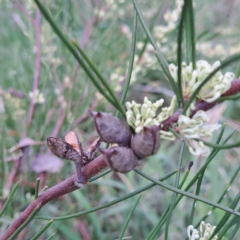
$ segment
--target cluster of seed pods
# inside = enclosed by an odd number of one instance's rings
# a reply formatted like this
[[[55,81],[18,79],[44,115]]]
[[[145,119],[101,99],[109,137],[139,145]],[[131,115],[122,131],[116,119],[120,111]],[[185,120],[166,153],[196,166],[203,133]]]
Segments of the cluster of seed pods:
[[[112,144],[116,144],[119,145],[106,149],[99,149],[109,167],[114,171],[124,173],[126,173],[134,169],[137,165],[138,161],[148,156],[153,155],[157,152],[160,146],[160,141],[159,126],[144,127],[141,132],[133,135],[130,129],[127,125],[117,118],[108,113],[98,112],[89,112],[93,118],[95,127],[102,141]]]

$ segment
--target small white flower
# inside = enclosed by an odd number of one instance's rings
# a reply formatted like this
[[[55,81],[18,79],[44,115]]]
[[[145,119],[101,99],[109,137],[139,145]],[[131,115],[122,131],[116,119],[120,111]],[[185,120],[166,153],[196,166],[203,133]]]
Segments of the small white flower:
[[[181,66],[182,68],[182,77],[181,75],[183,97],[188,99],[191,95],[198,87],[209,74],[221,65],[220,61],[216,61],[212,66],[205,60],[200,60],[196,62],[196,68],[197,69],[193,70],[192,62],[188,67],[184,61]],[[201,89],[198,94],[198,98],[207,102],[212,102],[216,100],[231,87],[231,82],[235,76],[232,72],[228,72],[223,76],[221,72],[222,71],[218,71]],[[178,67],[173,64],[169,64],[169,70],[171,75],[176,82],[178,81],[177,73]]]
[[[209,223],[205,223],[203,220],[200,225],[200,234],[201,236],[200,240],[208,240],[214,231],[216,227],[217,226],[211,226],[211,224]],[[215,240],[217,240],[218,236],[216,235],[212,238]]]
[[[152,103],[146,96],[142,105],[135,102],[136,101],[128,102],[126,104],[127,111],[126,113],[126,117],[128,124],[134,128],[136,133],[140,133],[143,128],[143,127],[152,126],[156,126],[168,118],[172,115],[176,104],[176,96],[174,96],[169,107],[166,107],[162,108],[160,113],[156,116],[158,109],[163,105],[164,101],[163,99],[158,100],[154,103]],[[171,132],[161,131],[160,132],[161,139],[162,138],[170,140],[174,140],[176,138],[175,137]]]
[[[197,229],[195,229],[193,225],[189,225],[187,229],[188,236],[188,240],[195,240],[199,239],[199,233]]]
[[[195,229],[193,225],[189,225],[187,229],[188,239],[189,240],[198,240],[196,239],[202,240],[206,240],[210,239],[210,237],[214,231],[216,227],[214,226],[212,226],[208,223],[205,224],[203,220],[200,225],[200,236],[197,229]],[[215,240],[217,240],[218,236],[216,235],[212,238]]]
[[[38,103],[40,104],[44,102],[45,100],[43,93],[40,93],[38,89],[37,88],[34,92],[30,91],[32,92],[29,92],[29,95],[30,99],[33,99],[33,101],[35,104]]]
[[[186,143],[191,154],[196,155],[200,155],[207,156],[209,153],[209,147],[205,146],[203,142],[199,140],[194,140],[197,139],[195,138],[200,139],[204,137],[211,137],[214,130],[218,130],[221,126],[220,124],[214,124],[208,125],[205,123],[209,121],[209,119],[207,115],[204,111],[200,110],[191,118],[188,117],[183,115],[180,115],[178,119],[178,124],[176,129],[177,129],[180,134],[180,135],[184,137],[186,141]]]

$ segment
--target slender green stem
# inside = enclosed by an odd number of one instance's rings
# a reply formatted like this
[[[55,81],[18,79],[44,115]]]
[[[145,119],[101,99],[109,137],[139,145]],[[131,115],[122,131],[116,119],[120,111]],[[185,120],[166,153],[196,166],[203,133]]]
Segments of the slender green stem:
[[[161,229],[165,222],[167,218],[166,218],[168,213],[170,209],[170,205],[168,205],[168,207],[164,212],[159,220],[157,224],[152,230],[146,239],[147,240],[153,240],[155,238],[159,231]],[[189,166],[187,172],[179,185],[179,189],[180,187],[181,189],[184,184],[186,180],[188,175],[191,168]],[[175,202],[174,207],[175,208],[177,204]]]
[[[129,63],[128,67],[126,80],[124,85],[123,90],[121,97],[121,104],[124,104],[129,87],[131,78],[134,61],[136,45],[137,29],[137,21],[138,17],[136,11],[135,12],[134,16],[133,31],[132,36],[131,47],[130,54]],[[119,113],[117,110],[116,117],[118,117]]]
[[[182,105],[184,108],[185,103],[183,98],[182,85],[182,41],[183,37],[184,21],[186,10],[186,2],[184,2],[184,5],[183,5],[181,17],[178,29],[178,40],[177,55],[177,59],[178,69],[177,74],[178,80],[177,82]]]
[[[226,97],[222,97],[218,99],[218,102],[221,102],[229,100],[235,101],[240,99],[240,94],[235,94],[237,95]]]
[[[206,145],[213,148],[218,149],[231,149],[237,147],[239,147],[240,146],[240,142],[239,142],[232,144],[224,144],[220,145],[218,144],[214,144],[210,142],[207,142],[201,139],[197,139],[195,140],[201,141]]]
[[[238,231],[239,231],[240,227],[240,219],[238,218],[237,222],[235,227],[230,235],[228,240],[232,240]],[[218,239],[220,240],[220,238]]]
[[[218,233],[220,229],[224,226],[231,216],[231,213],[227,212],[226,212],[225,213],[217,225],[211,236],[209,240],[211,240],[213,237],[214,236]],[[240,198],[240,192],[239,192],[234,199],[231,204],[230,206],[233,210],[236,207],[239,202]],[[238,211],[239,215],[240,214],[239,210],[240,210],[240,207],[236,212]]]
[[[40,178],[37,178],[36,180],[35,193],[35,198],[33,199],[37,199],[38,197],[39,190]]]
[[[48,189],[48,186],[44,186],[44,188],[40,191],[39,195]]]
[[[165,184],[145,174],[141,171],[138,169],[133,170],[138,173],[140,175],[156,184],[173,192],[175,192],[187,197],[194,199],[195,199],[202,202],[220,209],[224,211],[235,215],[240,217],[240,212],[235,212],[234,209],[229,208],[213,202],[201,197],[195,195],[187,192],[185,191],[180,190],[171,186],[167,184]]]
[[[97,207],[92,208],[92,209],[73,214],[54,218],[54,221],[56,221],[73,218],[82,216],[83,215],[97,211],[101,209],[106,208],[110,206],[125,200],[132,197],[153,187],[157,184],[153,183],[152,184],[146,185],[146,186],[135,191],[119,198],[102,205]],[[174,171],[161,178],[160,181],[163,181],[167,179],[178,172],[180,170],[178,169]],[[43,217],[37,216],[36,219],[40,219],[49,220],[52,218],[50,217]]]
[[[120,109],[118,109],[118,107],[116,104],[109,95],[107,95],[98,82],[95,77],[84,62],[79,56],[72,44],[71,44],[63,34],[61,31],[54,22],[49,14],[43,6],[39,1],[40,0],[34,0],[42,13],[60,39],[65,45],[75,58],[82,67],[88,76],[95,86],[104,97],[115,107],[120,111],[122,112],[122,110]]]
[[[51,240],[56,234],[56,232],[54,232],[45,240]]]
[[[160,6],[158,10],[156,12],[153,18],[152,19],[154,20],[151,20],[150,31],[152,31],[156,23],[156,21],[159,15],[162,15],[160,14],[164,12],[163,11],[165,7],[165,6],[162,7],[161,3]],[[140,51],[139,52],[139,56],[138,54],[139,60],[140,60],[146,49],[148,43],[148,39],[149,39],[147,35],[143,41],[143,45]],[[166,5],[168,4],[167,2]]]
[[[189,174],[191,168],[188,168],[188,169],[184,175],[182,180],[178,188],[181,189],[183,186]]]
[[[122,239],[126,229],[133,213],[135,210],[136,206],[137,206],[142,195],[140,194],[138,198],[137,199],[137,200],[134,204],[125,221],[121,231],[119,235],[119,238],[117,239],[121,240]]]
[[[160,51],[160,50],[152,36],[144,20],[142,13],[136,0],[132,0],[137,13],[141,23],[149,39],[157,53],[156,55],[159,62],[163,70],[163,71],[169,80],[173,90],[178,100],[178,102],[182,102],[181,101],[179,94],[179,89],[178,89],[176,84],[171,76],[169,72],[168,66],[168,62]]]
[[[34,217],[38,212],[40,209],[39,207],[36,207],[34,210],[25,222],[18,228],[8,240],[12,240],[16,239],[16,237],[28,224],[29,223],[31,222]]]
[[[186,53],[187,58],[187,62],[189,65],[192,61],[193,67],[193,69],[196,69],[195,50],[195,36],[194,17],[194,12],[193,7],[192,0],[184,0],[184,6],[186,6],[186,11],[184,17],[185,29],[186,43],[187,55]]]
[[[122,104],[118,99],[113,90],[110,86],[109,84],[102,75],[99,71],[96,66],[88,57],[84,52],[76,41],[77,40],[72,40],[72,43],[76,48],[82,56],[84,59],[89,65],[93,71],[99,79],[103,85],[107,90],[117,106],[118,106],[118,109],[121,109],[121,113],[125,116],[125,111]]]
[[[99,178],[100,178],[107,174],[111,172],[111,169],[109,169],[93,177],[88,180],[90,182],[92,182],[98,179]]]
[[[166,240],[168,240],[168,232],[171,218],[174,205],[177,197],[177,193],[174,192],[172,198],[171,203],[170,201],[169,209],[166,221],[165,233],[164,238]],[[179,157],[178,164],[178,168],[180,169],[182,164],[183,155],[185,144],[183,141],[182,144]],[[180,175],[180,171],[176,174],[175,184],[175,188],[178,188],[179,184]]]
[[[48,223],[43,227],[41,228],[39,232],[30,239],[31,240],[37,240],[42,234],[43,233],[50,227],[54,220],[53,219],[48,222],[50,223]]]
[[[131,46],[129,62],[127,73],[127,75],[121,98],[121,103],[124,104],[126,97],[130,82],[131,78],[132,71],[134,62],[134,58],[135,54],[136,46],[137,30],[138,16],[135,10],[134,17],[133,30],[132,37]]]
[[[13,188],[7,199],[7,200],[4,205],[0,213],[0,217],[3,215],[8,205],[12,199],[14,194],[18,188],[20,183],[19,181],[18,181]]]
[[[234,173],[228,184],[226,185],[225,189],[219,198],[217,202],[217,203],[221,203],[221,202],[228,191],[231,185],[238,174],[240,170],[240,165],[237,170]],[[211,209],[205,216],[201,218],[195,226],[195,228],[198,228],[199,227],[201,222],[203,221],[212,214],[212,212],[217,208],[213,207]]]
[[[189,220],[189,224],[187,225],[192,225],[193,223],[194,214],[196,206],[196,202],[198,201],[194,200],[192,204],[192,207]],[[200,192],[201,185],[203,177],[203,175],[202,173],[197,182],[197,186],[195,194],[198,196]]]
[[[194,16],[193,1],[191,0],[189,0],[188,11],[189,9],[190,22],[191,38],[191,60],[193,65],[193,69],[196,69],[196,57],[195,40],[195,35]]]

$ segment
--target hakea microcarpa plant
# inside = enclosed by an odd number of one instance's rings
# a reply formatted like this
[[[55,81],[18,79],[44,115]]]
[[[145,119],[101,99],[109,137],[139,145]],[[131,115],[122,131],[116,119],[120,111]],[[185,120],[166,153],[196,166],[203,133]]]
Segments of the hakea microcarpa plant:
[[[127,110],[126,115],[127,123],[136,133],[132,135],[129,127],[117,118],[108,113],[90,112],[94,120],[95,127],[101,139],[108,143],[118,144],[118,147],[108,151],[104,150],[101,151],[109,167],[115,171],[123,172],[127,172],[133,169],[136,165],[136,157],[140,160],[144,158],[155,154],[160,149],[160,139],[166,139],[171,141],[175,140],[175,135],[168,129],[164,129],[162,123],[173,115],[176,104],[176,95],[172,99],[169,107],[162,107],[164,100],[160,99],[153,103],[145,96],[143,104],[139,104],[134,101],[126,103]],[[207,156],[209,153],[209,148],[200,140],[205,137],[211,137],[213,132],[222,126],[218,124],[208,124],[209,119],[205,111],[200,110],[190,117],[190,110],[194,108],[194,104],[192,104],[186,115],[179,114],[177,122],[172,127],[186,142],[190,153],[194,155],[202,155]],[[193,69],[192,63],[188,66],[182,62],[182,89],[184,99],[188,99],[205,78],[221,64],[218,60],[211,66],[207,61],[201,60],[196,62],[196,69]],[[197,97],[196,101],[204,101],[211,103],[215,101],[224,93],[230,89],[234,74],[230,72],[226,72],[224,76],[219,70],[200,91]],[[170,63],[169,68],[170,72],[175,81],[177,81],[177,71],[178,67]],[[128,150],[121,149],[124,145]],[[113,161],[120,161],[117,164]],[[124,160],[124,155],[127,160]]]

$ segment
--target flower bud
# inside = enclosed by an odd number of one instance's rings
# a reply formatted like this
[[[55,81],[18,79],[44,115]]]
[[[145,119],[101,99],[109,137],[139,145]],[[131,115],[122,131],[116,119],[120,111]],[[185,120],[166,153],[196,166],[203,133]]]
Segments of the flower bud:
[[[111,169],[116,172],[126,173],[132,170],[137,166],[138,162],[138,160],[131,148],[123,147],[111,147],[113,148],[105,149],[99,149],[103,156],[106,162]]]
[[[111,114],[100,112],[90,112],[94,120],[94,124],[97,131],[99,135],[102,140],[108,143],[116,143],[120,145],[127,146],[131,145],[130,144],[131,138],[131,133],[130,128],[117,118],[111,115]]]
[[[153,155],[157,152],[160,146],[160,139],[159,126],[151,126],[149,127],[144,127],[142,131],[139,133],[135,134],[132,138],[131,143],[131,147],[132,149],[139,159],[142,159],[148,156]]]

